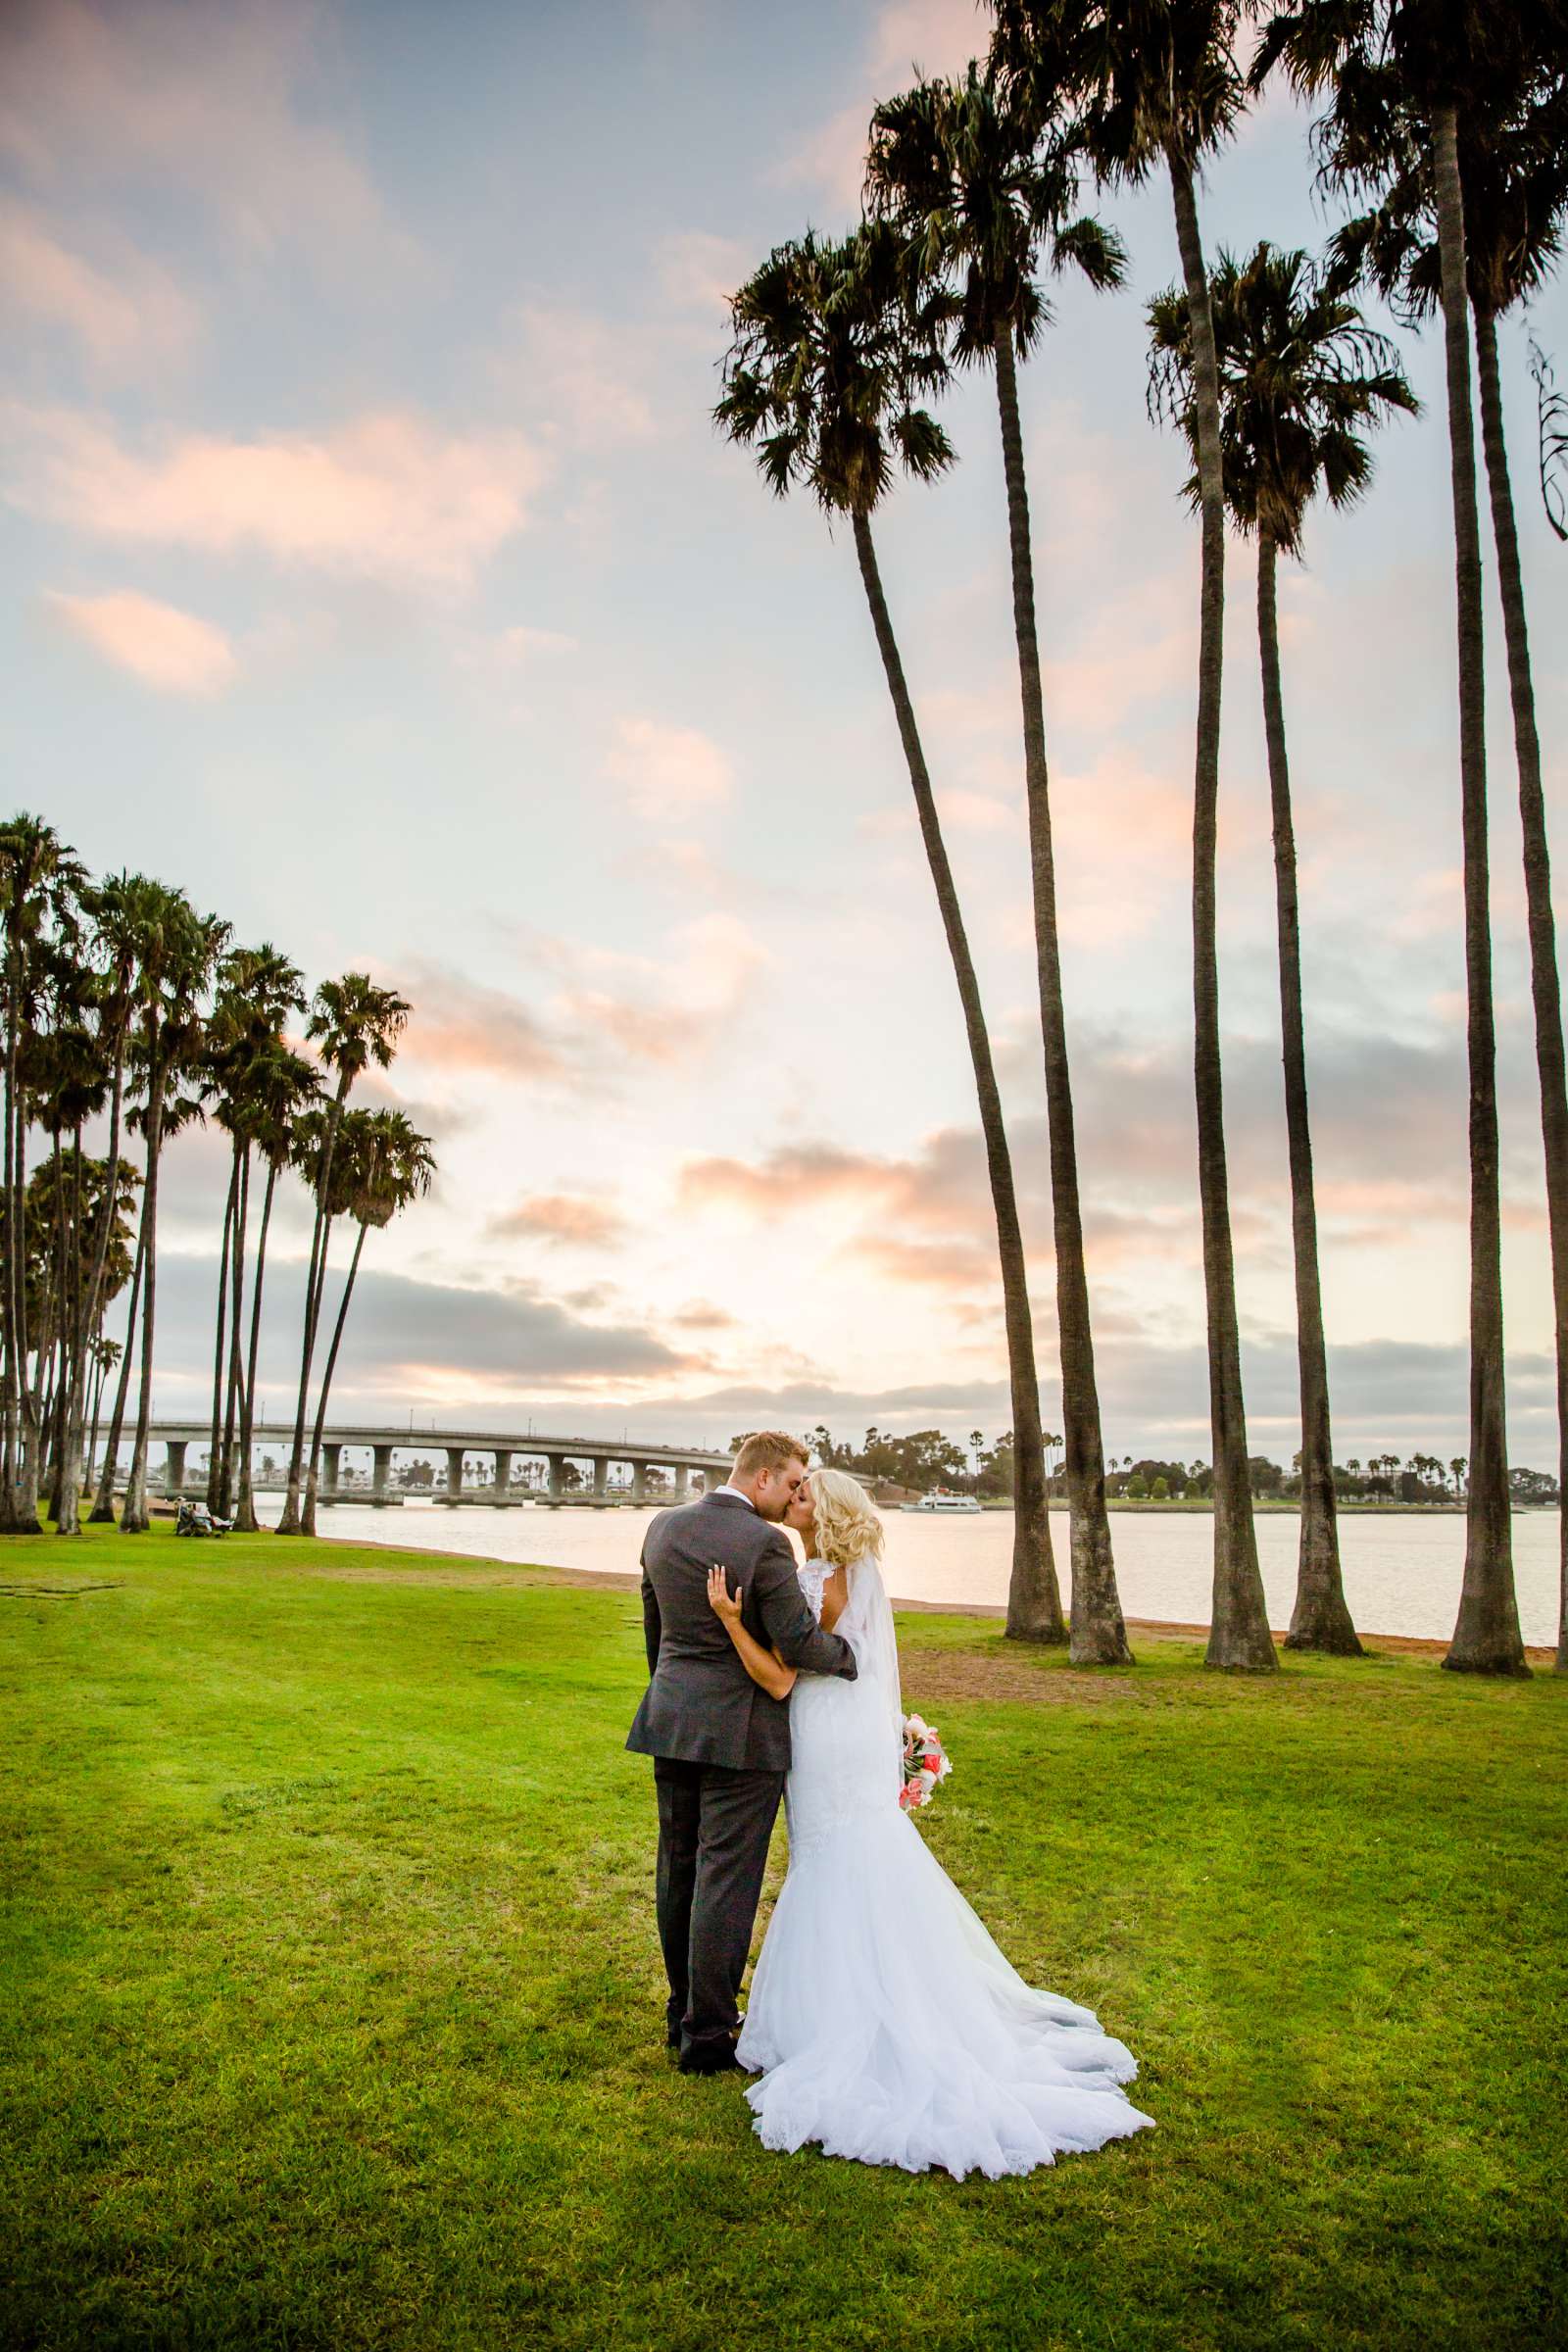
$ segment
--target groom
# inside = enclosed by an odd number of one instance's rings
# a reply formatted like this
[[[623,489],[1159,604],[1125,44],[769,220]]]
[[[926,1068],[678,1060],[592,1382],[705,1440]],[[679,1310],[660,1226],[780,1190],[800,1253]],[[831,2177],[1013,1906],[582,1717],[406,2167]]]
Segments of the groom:
[[[779,1527],[807,1473],[800,1442],[778,1432],[748,1436],[735,1458],[728,1484],[656,1517],[647,1530],[641,1557],[645,1638],[651,1680],[625,1745],[653,1757],[660,1822],[656,1913],[668,1982],[667,2037],[683,2072],[709,2074],[737,2068],[738,2001],[775,1817],[790,1761],[789,1706],[753,1684],[706,1595],[709,1568],[720,1565],[742,1596],[742,1624],[797,1670],[856,1679],[856,1661],[847,1642],[818,1630],[800,1589],[793,1549]]]

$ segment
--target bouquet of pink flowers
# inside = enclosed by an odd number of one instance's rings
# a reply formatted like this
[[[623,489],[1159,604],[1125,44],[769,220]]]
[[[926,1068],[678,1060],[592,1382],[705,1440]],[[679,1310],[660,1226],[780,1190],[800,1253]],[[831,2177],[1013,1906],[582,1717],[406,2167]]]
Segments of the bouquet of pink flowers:
[[[918,1716],[910,1714],[904,1719],[903,1785],[900,1794],[900,1805],[906,1812],[917,1809],[928,1803],[937,1786],[952,1770],[951,1761],[944,1749],[938,1733]]]

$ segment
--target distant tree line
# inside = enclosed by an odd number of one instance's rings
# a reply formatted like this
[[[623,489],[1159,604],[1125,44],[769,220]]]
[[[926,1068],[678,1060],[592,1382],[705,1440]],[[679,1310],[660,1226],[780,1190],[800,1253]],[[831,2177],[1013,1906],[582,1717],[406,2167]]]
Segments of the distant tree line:
[[[820,1422],[807,1436],[812,1458],[824,1466],[843,1469],[867,1482],[901,1486],[926,1493],[940,1489],[996,1500],[1010,1497],[1014,1490],[1014,1433],[1009,1430],[989,1443],[980,1430],[971,1431],[967,1450],[936,1428],[898,1435],[869,1426],[860,1445],[836,1441]],[[1416,1451],[1404,1460],[1391,1452],[1332,1465],[1338,1499],[1456,1505],[1466,1500],[1468,1461]],[[1214,1490],[1214,1472],[1208,1461],[1127,1456],[1110,1458],[1106,1474],[1107,1496],[1135,1500],[1210,1499]],[[1265,1456],[1249,1457],[1249,1486],[1253,1500],[1302,1500],[1304,1460],[1298,1451],[1289,1469]],[[1554,1505],[1560,1497],[1555,1478],[1518,1465],[1510,1472],[1513,1503]],[[1049,1494],[1062,1499],[1069,1494],[1065,1470],[1052,1465],[1063,1442],[1047,1431],[1042,1438],[1043,1478]],[[733,1452],[743,1441],[738,1435],[730,1441]]]

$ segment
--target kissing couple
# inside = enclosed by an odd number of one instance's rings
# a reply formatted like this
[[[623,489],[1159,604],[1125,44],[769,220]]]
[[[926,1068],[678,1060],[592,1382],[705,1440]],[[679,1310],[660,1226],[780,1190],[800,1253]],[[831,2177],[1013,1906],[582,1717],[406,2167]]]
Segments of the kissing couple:
[[[764,2145],[789,2152],[813,2142],[828,2154],[916,2171],[1015,2175],[1152,2126],[1121,2089],[1138,2072],[1130,2052],[1085,2007],[1024,1984],[903,1810],[905,1729],[894,1620],[881,1570],[885,1532],[860,1483],[835,1469],[809,1469],[799,1440],[761,1431],[741,1444],[727,1484],[653,1518],[642,1547],[642,1597],[650,1682],[625,1745],[653,1758],[659,1816],[656,1915],[668,1984],[667,2038],[684,2074],[755,2073],[745,2091]],[[780,1796],[787,1812],[789,1869],[762,1944],[743,2024],[739,1998]],[[798,1562],[786,1530],[801,1538],[806,1561]]]

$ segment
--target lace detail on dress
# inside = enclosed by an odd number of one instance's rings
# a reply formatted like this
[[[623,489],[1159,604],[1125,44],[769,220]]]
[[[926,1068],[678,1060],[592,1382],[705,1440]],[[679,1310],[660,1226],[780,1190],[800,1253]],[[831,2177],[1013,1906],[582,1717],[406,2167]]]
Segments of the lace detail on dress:
[[[797,1569],[798,1581],[814,1620],[820,1625],[822,1614],[825,1584],[832,1572],[829,1564],[812,1558]]]

